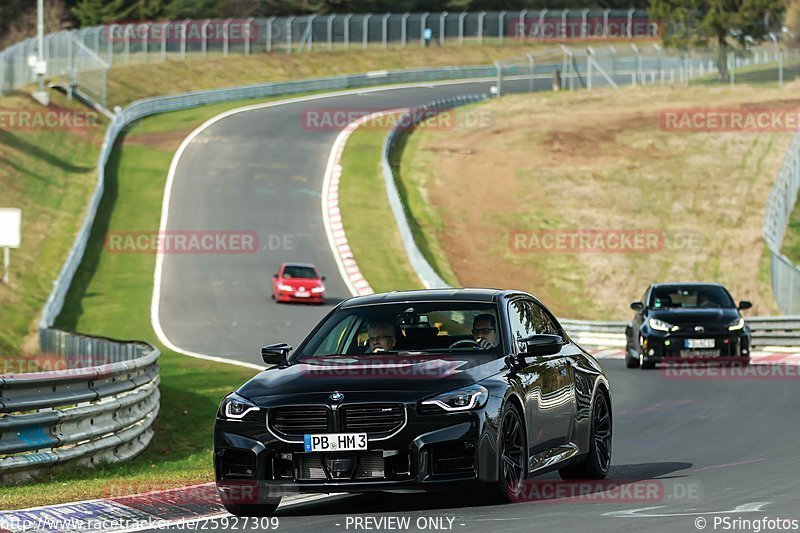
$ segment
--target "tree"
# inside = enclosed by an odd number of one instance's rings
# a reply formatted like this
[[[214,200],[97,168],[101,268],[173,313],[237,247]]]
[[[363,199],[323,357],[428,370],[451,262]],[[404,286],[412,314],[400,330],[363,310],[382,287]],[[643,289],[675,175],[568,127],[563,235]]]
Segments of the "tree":
[[[723,81],[728,79],[727,59],[731,41],[743,45],[768,39],[771,29],[779,25],[785,6],[784,0],[650,0],[650,16],[661,20],[664,28],[663,40],[666,45],[685,47],[703,44],[714,41],[717,47],[719,76]]]

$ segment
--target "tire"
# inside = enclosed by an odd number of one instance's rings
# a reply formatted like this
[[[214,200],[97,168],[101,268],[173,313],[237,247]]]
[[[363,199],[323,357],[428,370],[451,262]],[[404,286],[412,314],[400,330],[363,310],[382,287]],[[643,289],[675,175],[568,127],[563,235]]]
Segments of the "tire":
[[[645,361],[644,362],[643,355],[640,348],[639,364],[640,368],[644,370],[654,369],[657,363],[653,362],[649,362]]]
[[[630,357],[630,353],[626,350],[626,368],[639,368],[639,359]]]
[[[251,517],[261,517],[272,516],[278,507],[280,501],[279,497],[276,502],[264,504],[233,504],[223,503],[226,510],[230,513],[236,516]]]
[[[512,404],[507,402],[502,409],[500,426],[499,431],[501,435],[498,453],[498,481],[491,483],[490,493],[497,502],[514,502],[522,491],[527,471],[527,446],[525,432],[525,427],[518,409]]]
[[[563,480],[584,479],[604,479],[607,475],[611,465],[612,437],[612,421],[610,405],[604,392],[598,392],[595,398],[591,422],[589,453],[579,461],[559,470],[559,474]]]

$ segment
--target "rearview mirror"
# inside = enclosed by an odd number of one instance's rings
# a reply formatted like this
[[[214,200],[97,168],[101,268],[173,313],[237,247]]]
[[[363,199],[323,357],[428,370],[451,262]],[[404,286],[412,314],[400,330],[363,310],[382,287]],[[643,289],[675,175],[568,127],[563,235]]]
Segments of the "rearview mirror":
[[[752,305],[751,301],[743,300],[739,302],[739,304],[738,309],[743,310],[749,309],[753,306]]]
[[[631,303],[630,306],[631,309],[638,312],[642,311],[644,308],[644,306],[642,302],[637,301]]]
[[[544,356],[557,354],[565,343],[564,339],[560,335],[544,334],[534,334],[522,340],[526,346],[526,350],[525,355],[530,356]]]
[[[278,343],[276,344],[272,344],[262,347],[261,352],[262,358],[266,364],[273,365],[278,365],[286,362],[288,354],[294,348],[286,343]]]

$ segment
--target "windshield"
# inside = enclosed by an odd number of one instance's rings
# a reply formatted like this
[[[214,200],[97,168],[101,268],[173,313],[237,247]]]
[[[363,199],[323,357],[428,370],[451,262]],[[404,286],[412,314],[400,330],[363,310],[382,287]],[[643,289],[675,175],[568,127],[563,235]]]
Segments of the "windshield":
[[[708,286],[676,287],[658,287],[653,289],[651,296],[650,307],[654,309],[673,308],[683,308],[687,309],[702,308],[724,308],[735,307],[735,303],[724,288],[710,285]]]
[[[287,265],[284,269],[282,277],[284,278],[291,279],[297,278],[302,279],[314,279],[318,278],[318,275],[314,268],[305,266],[291,266]]]
[[[329,317],[295,358],[337,355],[365,355],[400,354],[407,355],[437,353],[480,354],[499,354],[503,352],[495,305],[467,302],[416,302],[399,304],[363,306],[339,310]]]

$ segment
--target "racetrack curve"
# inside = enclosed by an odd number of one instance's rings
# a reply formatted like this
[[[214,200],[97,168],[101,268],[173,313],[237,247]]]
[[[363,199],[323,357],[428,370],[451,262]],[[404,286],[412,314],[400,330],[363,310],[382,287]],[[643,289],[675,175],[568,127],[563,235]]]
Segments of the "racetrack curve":
[[[435,87],[395,88],[263,108],[227,116],[203,130],[188,144],[177,164],[169,207],[168,230],[256,231],[269,249],[269,235],[290,238],[291,244],[277,250],[263,249],[254,254],[164,255],[159,322],[170,342],[185,350],[259,364],[258,348],[265,343],[285,341],[295,345],[333,304],[351,295],[340,278],[323,229],[320,198],[324,168],[337,131],[308,131],[302,127],[303,110],[326,108],[378,110],[410,106],[442,97],[487,91],[491,82],[468,82]],[[454,517],[450,530],[567,531],[698,531],[694,520],[705,517],[707,530],[713,530],[714,512],[730,518],[800,518],[800,463],[797,459],[797,444],[800,440],[800,387],[790,371],[787,379],[749,380],[713,379],[696,380],[674,379],[659,371],[626,370],[620,360],[603,360],[614,390],[614,452],[610,479],[625,483],[644,479],[661,491],[643,498],[583,502],[545,501],[483,506],[480,494],[406,495],[401,494],[341,496],[279,508],[280,531],[353,531],[347,517],[409,516],[414,526],[418,517]],[[312,261],[326,274],[329,303],[321,307],[278,305],[270,300],[270,275],[280,261]],[[203,522],[206,529],[222,525],[217,521]],[[553,473],[538,479],[557,479]]]

